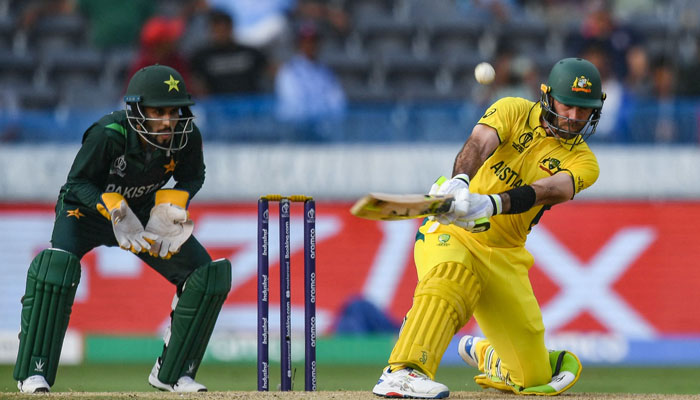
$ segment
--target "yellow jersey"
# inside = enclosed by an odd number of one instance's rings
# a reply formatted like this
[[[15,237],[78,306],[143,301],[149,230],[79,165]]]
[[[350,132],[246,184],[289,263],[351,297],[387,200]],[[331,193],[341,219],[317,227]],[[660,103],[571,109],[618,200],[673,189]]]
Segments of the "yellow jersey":
[[[572,178],[574,195],[592,185],[599,177],[599,167],[595,156],[585,142],[572,147],[563,145],[556,137],[548,136],[540,121],[542,111],[539,103],[520,98],[506,97],[495,102],[480,119],[477,123],[486,125],[496,130],[500,143],[494,152],[490,155],[471,180],[470,189],[474,193],[489,194],[500,193],[520,186],[529,184],[557,173],[568,173]],[[527,235],[533,226],[537,224],[543,213],[552,206],[538,205],[521,214],[502,214],[491,217],[491,229],[481,233],[470,233],[461,229],[456,229],[486,245],[493,247],[513,247],[524,246]]]

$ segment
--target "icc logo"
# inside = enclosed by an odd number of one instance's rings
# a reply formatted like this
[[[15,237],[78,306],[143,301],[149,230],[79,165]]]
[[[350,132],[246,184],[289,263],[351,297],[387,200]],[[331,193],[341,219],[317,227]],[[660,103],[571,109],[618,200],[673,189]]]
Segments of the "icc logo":
[[[527,132],[523,133],[518,137],[517,142],[512,142],[513,147],[520,153],[521,153],[527,148],[528,148],[531,143],[533,139],[533,133],[531,132]]]
[[[110,169],[109,174],[112,175],[116,174],[118,176],[123,178],[125,175],[124,171],[125,171],[127,164],[124,155],[121,155],[121,156],[115,159]]]

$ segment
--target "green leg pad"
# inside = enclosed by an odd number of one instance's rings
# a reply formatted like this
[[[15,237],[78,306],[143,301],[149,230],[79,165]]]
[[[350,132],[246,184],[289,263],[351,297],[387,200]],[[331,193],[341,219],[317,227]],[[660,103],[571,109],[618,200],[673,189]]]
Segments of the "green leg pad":
[[[28,271],[25,294],[22,301],[20,344],[14,371],[14,378],[20,382],[32,375],[43,375],[50,386],[54,383],[63,341],[69,321],[73,303],[81,273],[79,259],[73,254],[59,249],[46,249],[34,258]]]
[[[223,304],[231,288],[231,263],[225,259],[219,259],[194,271],[187,280],[181,295],[173,312],[171,326],[170,337],[161,359],[161,366],[158,377],[162,383],[175,384],[179,378],[186,375],[194,378],[198,369]]]

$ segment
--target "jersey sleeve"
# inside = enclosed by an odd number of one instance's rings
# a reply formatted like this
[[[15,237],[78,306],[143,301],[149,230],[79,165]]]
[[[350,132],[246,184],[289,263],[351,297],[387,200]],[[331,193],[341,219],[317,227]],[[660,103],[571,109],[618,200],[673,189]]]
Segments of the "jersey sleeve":
[[[587,152],[582,156],[577,158],[566,170],[573,178],[574,190],[574,196],[580,192],[594,184],[598,178],[600,173],[599,166],[595,157],[592,152]]]
[[[189,134],[188,143],[184,151],[177,153],[182,157],[179,161],[173,175],[176,182],[174,187],[177,189],[186,190],[190,195],[190,200],[200,190],[203,185],[205,177],[205,166],[203,158],[202,143],[201,133],[195,125],[193,131]]]
[[[505,142],[513,135],[513,127],[517,126],[519,119],[526,115],[527,105],[520,103],[528,103],[525,99],[506,97],[498,100],[489,107],[483,116],[479,119],[478,123],[488,126],[496,130],[501,144]]]
[[[110,163],[112,159],[112,148],[106,128],[97,124],[95,124],[88,129],[84,135],[82,145],[75,158],[70,170],[67,181],[71,191],[82,203],[89,207],[94,209],[99,201],[102,191],[109,173]]]

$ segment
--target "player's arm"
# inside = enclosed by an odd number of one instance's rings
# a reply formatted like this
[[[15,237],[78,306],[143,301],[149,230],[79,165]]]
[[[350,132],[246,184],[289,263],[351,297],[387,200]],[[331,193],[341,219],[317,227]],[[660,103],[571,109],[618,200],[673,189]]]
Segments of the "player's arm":
[[[109,173],[110,164],[113,158],[111,154],[111,147],[105,129],[98,125],[93,125],[85,134],[82,145],[75,158],[68,175],[67,182],[72,192],[84,204],[90,208],[94,209],[101,201],[102,192],[101,187],[104,183]]]
[[[501,142],[495,129],[489,126],[482,124],[477,124],[474,127],[470,136],[456,157],[453,168],[453,176],[460,174],[465,174],[472,178],[484,162],[490,156]]]
[[[437,194],[441,195],[448,194],[454,194],[463,189],[468,189],[470,181],[485,161],[493,152],[500,143],[500,140],[496,130],[488,125],[481,124],[477,124],[473,129],[471,134],[457,155],[454,163],[452,176],[449,180],[443,177],[434,183],[429,192],[432,195]],[[442,224],[448,224],[455,216],[445,215],[443,219],[437,218]]]
[[[192,133],[190,133],[187,146],[182,151],[184,156],[178,161],[173,177],[176,182],[174,189],[182,190],[189,193],[189,199],[193,198],[203,185],[205,177],[205,167],[202,149],[202,140],[200,130],[195,126]]]
[[[542,205],[553,205],[567,201],[573,198],[574,192],[573,178],[567,173],[561,172],[554,175],[538,180],[531,184],[504,192],[499,194],[502,201],[502,213],[517,213],[524,212],[535,206]]]
[[[573,178],[567,173],[559,173],[537,181],[530,185],[524,185],[501,193],[488,195],[473,193],[464,190],[457,193],[455,197],[454,209],[455,219],[451,222],[471,232],[481,232],[490,228],[489,218],[494,215],[501,214],[516,214],[523,213],[538,205],[552,205],[564,202],[572,198],[574,194]]]

